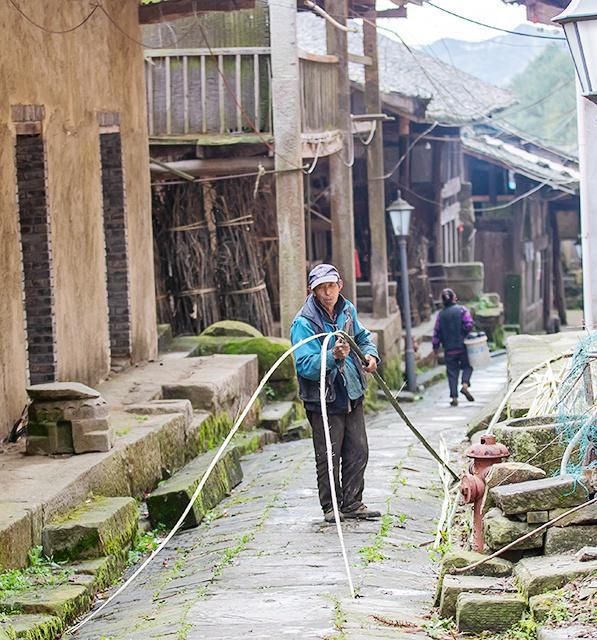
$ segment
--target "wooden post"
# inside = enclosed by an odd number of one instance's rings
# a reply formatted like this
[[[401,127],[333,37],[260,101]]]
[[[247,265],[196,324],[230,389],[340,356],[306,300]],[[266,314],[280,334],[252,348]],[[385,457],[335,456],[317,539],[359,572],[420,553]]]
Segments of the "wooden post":
[[[306,261],[303,182],[301,145],[300,86],[296,23],[296,0],[278,0],[270,5],[270,19],[273,117],[275,148],[275,170],[284,172],[276,174],[276,203],[279,244],[280,308],[281,335],[287,338],[292,320],[304,301],[306,292]]]
[[[332,227],[332,260],[341,273],[344,283],[344,294],[356,305],[356,282],[354,253],[355,249],[354,230],[354,217],[352,171],[352,152],[353,147],[352,134],[351,105],[350,97],[351,93],[348,69],[348,43],[347,34],[326,21],[327,53],[338,56],[337,105],[338,118],[337,126],[344,134],[344,148],[330,157],[330,196]],[[348,12],[347,0],[326,0],[325,8],[340,24],[346,24]]]
[[[375,122],[377,128],[367,151],[368,200],[370,241],[370,274],[373,316],[381,318],[389,316],[387,274],[388,270],[384,182],[381,178],[384,172],[383,133],[381,120]],[[381,103],[379,91],[379,79],[376,16],[375,6],[366,13],[363,23],[364,55],[371,59],[371,63],[365,66],[365,88],[364,95],[366,112],[379,114],[381,110]]]
[[[550,231],[551,230],[553,270],[553,284],[555,305],[559,316],[561,325],[567,325],[566,307],[565,300],[565,293],[563,280],[562,267],[560,255],[561,249],[559,230],[556,211],[550,211],[549,214]]]

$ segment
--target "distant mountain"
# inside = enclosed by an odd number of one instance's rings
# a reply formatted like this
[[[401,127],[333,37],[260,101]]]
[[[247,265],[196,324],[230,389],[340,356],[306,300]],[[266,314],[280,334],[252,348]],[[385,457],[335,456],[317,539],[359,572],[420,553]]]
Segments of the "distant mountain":
[[[529,62],[543,52],[548,45],[553,44],[565,50],[565,42],[545,39],[523,37],[511,34],[507,34],[479,42],[470,42],[448,38],[441,39],[431,44],[420,47],[422,51],[485,81],[495,85],[505,87],[519,74],[526,68]],[[514,30],[524,33],[539,35],[550,35],[559,33],[554,30],[527,24],[522,24]]]

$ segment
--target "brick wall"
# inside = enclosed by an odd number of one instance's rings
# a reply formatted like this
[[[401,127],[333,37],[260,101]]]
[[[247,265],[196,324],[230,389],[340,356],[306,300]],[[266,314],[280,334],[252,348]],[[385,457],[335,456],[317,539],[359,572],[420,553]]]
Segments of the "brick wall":
[[[131,355],[130,291],[128,257],[126,213],[121,141],[120,132],[100,133],[100,143],[104,221],[109,317],[111,359],[129,359]]]
[[[16,158],[18,205],[21,240],[29,375],[31,385],[55,380],[56,374],[56,347],[50,223],[47,205],[46,186],[46,166],[43,140],[41,134],[16,135]]]

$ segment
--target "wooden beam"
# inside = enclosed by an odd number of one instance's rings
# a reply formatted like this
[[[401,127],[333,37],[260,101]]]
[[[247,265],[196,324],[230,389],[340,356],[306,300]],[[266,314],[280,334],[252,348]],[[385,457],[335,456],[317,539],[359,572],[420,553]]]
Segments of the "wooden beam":
[[[377,13],[377,19],[396,18],[407,18],[407,12],[406,7],[401,7],[399,8],[391,9],[379,11]]]
[[[338,64],[338,57],[334,55],[318,54],[313,53],[300,49],[299,48],[298,53],[300,59],[313,62],[327,64]]]
[[[370,56],[360,55],[348,52],[348,58],[349,62],[353,63],[360,64],[367,66],[372,64],[372,60]]]
[[[139,6],[139,20],[140,24],[153,24],[171,20],[183,17],[194,16],[198,12],[223,11],[233,11],[241,9],[253,9],[255,6],[255,0],[165,0],[165,1]]]

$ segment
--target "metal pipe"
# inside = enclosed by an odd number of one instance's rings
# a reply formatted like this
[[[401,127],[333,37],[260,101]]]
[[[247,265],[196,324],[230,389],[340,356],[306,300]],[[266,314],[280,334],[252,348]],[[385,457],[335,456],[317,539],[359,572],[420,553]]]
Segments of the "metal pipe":
[[[417,389],[415,356],[413,348],[411,314],[409,288],[408,262],[407,259],[407,242],[406,237],[401,236],[398,240],[400,253],[403,303],[403,319],[405,330],[405,371],[407,383],[407,389],[411,392],[415,393]]]

